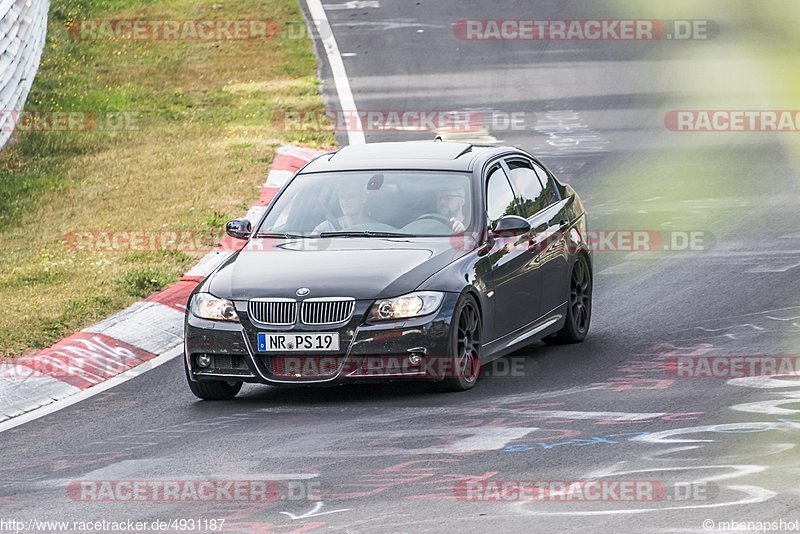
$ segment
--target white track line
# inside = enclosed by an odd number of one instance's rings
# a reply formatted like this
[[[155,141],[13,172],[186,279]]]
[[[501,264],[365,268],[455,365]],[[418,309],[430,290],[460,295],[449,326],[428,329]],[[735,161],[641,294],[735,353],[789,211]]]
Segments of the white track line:
[[[171,360],[178,356],[183,354],[183,345],[181,344],[144,363],[126,371],[108,380],[70,396],[8,420],[0,424],[0,433],[66,408],[83,400],[87,399],[134,378]]]
[[[366,143],[365,135],[360,121],[352,92],[341,55],[325,11],[320,0],[306,0],[311,20],[315,25],[319,36],[323,44],[331,70],[340,105],[343,112],[348,118],[355,117],[356,128],[353,129],[350,120],[345,121],[348,126],[347,130],[348,142],[352,145]]]

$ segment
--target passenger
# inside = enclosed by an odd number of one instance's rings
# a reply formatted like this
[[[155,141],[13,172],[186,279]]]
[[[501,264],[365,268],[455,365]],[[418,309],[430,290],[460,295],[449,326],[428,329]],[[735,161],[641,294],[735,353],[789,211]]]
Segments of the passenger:
[[[464,220],[465,218],[463,210],[465,202],[465,195],[463,190],[457,187],[449,189],[438,191],[436,195],[438,212],[448,218],[454,232],[461,232],[465,231],[465,227]]]

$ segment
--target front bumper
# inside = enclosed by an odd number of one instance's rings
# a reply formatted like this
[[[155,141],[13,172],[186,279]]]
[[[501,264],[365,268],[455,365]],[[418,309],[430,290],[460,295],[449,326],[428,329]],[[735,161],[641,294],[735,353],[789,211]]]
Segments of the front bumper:
[[[439,309],[432,314],[419,318],[371,324],[363,322],[373,301],[357,301],[353,315],[346,324],[331,328],[312,327],[299,325],[287,329],[261,328],[252,324],[247,315],[246,302],[236,302],[240,323],[202,320],[187,311],[185,323],[185,359],[189,380],[226,380],[281,385],[301,385],[318,386],[335,385],[347,382],[368,382],[378,380],[440,380],[452,370],[449,344],[451,319],[459,294],[447,293]],[[308,353],[293,352],[277,353],[258,352],[256,339],[259,332],[281,333],[329,332],[339,332],[341,350],[334,352]],[[211,356],[212,365],[202,369],[195,360],[201,353]],[[420,364],[415,364],[408,358],[413,355],[421,358]]]

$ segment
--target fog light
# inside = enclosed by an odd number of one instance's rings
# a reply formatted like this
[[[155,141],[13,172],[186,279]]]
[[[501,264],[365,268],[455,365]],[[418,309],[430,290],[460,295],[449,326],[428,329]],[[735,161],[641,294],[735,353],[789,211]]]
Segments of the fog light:
[[[422,361],[422,355],[416,353],[412,353],[408,358],[409,363],[414,366],[415,366],[419,365]]]
[[[201,354],[196,357],[197,364],[201,367],[206,368],[210,366],[211,364],[211,356],[207,354]]]

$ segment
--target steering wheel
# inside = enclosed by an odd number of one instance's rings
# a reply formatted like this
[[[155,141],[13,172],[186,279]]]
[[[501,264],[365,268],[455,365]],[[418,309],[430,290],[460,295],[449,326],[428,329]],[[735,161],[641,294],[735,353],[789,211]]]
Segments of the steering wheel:
[[[433,220],[441,223],[445,225],[449,228],[452,228],[452,224],[451,220],[447,217],[441,214],[437,213],[426,213],[416,218],[415,221],[429,220]]]
[[[341,226],[339,223],[338,218],[334,215],[332,210],[326,205],[323,209],[324,214],[326,218],[326,221],[330,223],[334,229],[334,231],[338,231],[342,230]]]

